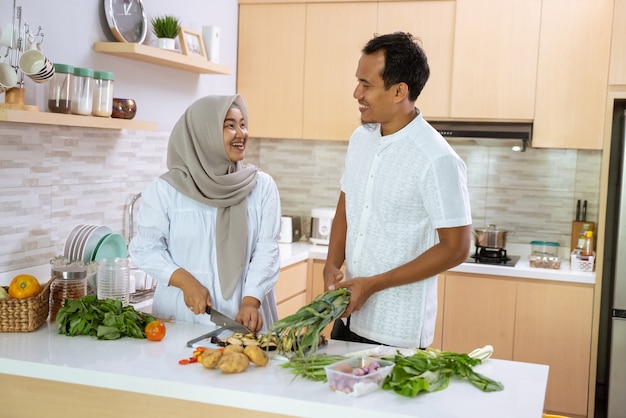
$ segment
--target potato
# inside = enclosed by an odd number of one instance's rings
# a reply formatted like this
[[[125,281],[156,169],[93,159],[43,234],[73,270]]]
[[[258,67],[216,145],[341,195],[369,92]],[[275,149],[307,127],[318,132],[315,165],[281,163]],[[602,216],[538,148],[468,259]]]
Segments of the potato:
[[[224,354],[231,352],[241,353],[244,351],[244,347],[241,345],[228,345],[224,348],[223,353]]]
[[[215,349],[206,349],[201,355],[201,361],[204,368],[210,369],[214,369],[217,365],[222,355],[222,351]]]
[[[248,368],[250,361],[246,355],[242,353],[232,352],[223,354],[218,363],[218,367],[222,373],[238,373],[242,372]]]
[[[266,366],[270,362],[266,352],[257,345],[248,345],[242,352],[257,366]]]

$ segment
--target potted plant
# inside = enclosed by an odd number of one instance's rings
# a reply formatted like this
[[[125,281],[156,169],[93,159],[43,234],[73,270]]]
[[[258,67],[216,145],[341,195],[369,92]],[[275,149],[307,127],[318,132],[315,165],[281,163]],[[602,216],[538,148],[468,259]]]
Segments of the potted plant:
[[[157,45],[159,48],[170,49],[174,49],[175,45],[175,40],[178,35],[180,28],[179,18],[171,15],[165,15],[163,16],[157,16],[151,19],[152,31],[157,38]]]

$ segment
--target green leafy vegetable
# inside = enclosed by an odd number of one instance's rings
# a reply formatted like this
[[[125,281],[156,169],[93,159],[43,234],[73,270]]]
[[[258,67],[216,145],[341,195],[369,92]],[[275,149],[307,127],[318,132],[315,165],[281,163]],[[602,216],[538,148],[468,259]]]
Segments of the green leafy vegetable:
[[[84,335],[95,336],[99,339],[108,340],[118,339],[124,336],[135,338],[146,338],[144,331],[146,325],[157,318],[149,314],[137,311],[131,306],[123,306],[121,300],[111,299],[104,299],[100,300],[94,295],[89,295],[78,299],[65,299],[64,306],[57,312],[56,321],[60,334],[71,336]]]
[[[285,338],[294,342],[297,346],[297,353],[303,357],[305,353],[312,354],[317,350],[321,333],[325,327],[333,322],[340,317],[345,312],[350,300],[350,294],[348,290],[344,288],[340,288],[335,290],[325,292],[319,295],[309,304],[302,307],[295,313],[279,320],[275,322],[271,325],[270,334],[275,333],[281,338]],[[279,350],[283,349],[279,346]]]
[[[394,367],[383,383],[383,389],[392,390],[401,395],[409,397],[413,397],[423,391],[434,392],[447,388],[451,377],[456,376],[467,380],[483,392],[501,391],[505,388],[502,384],[474,371],[472,367],[482,362],[482,358],[473,358],[468,355],[450,352],[443,352],[433,349],[420,350],[412,356],[405,356],[397,354],[393,357],[385,358],[394,362]]]

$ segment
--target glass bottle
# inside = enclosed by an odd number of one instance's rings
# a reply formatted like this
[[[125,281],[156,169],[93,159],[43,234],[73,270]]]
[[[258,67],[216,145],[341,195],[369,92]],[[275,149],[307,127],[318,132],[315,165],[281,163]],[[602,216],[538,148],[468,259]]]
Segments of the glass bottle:
[[[593,256],[594,256],[594,252],[593,231],[592,231],[587,230],[585,234],[585,239],[583,247],[581,251],[581,255],[586,257]]]
[[[65,299],[78,299],[86,295],[87,289],[87,268],[79,266],[52,267],[52,277],[53,281],[50,288],[50,300],[49,309],[50,321],[54,322],[60,308],[64,305]]]
[[[112,110],[114,76],[113,72],[100,71],[94,71],[94,84],[93,99],[92,114],[96,116],[107,117],[111,116]]]
[[[48,109],[50,112],[68,114],[71,112],[71,91],[74,67],[70,65],[55,63],[54,66],[55,72],[48,85]]]
[[[93,91],[94,73],[93,69],[76,67],[74,69],[74,78],[71,102],[71,113],[82,115],[91,115],[93,104]]]

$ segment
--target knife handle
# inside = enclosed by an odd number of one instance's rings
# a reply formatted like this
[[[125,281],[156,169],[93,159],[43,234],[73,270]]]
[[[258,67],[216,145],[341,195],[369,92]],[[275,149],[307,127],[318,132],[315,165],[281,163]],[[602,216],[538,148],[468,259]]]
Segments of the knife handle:
[[[576,214],[575,221],[580,221],[581,219],[580,220],[581,203],[581,199],[577,200],[576,210]]]
[[[222,331],[226,328],[222,327],[202,335],[187,342],[187,347],[193,347],[193,343],[194,344],[198,342],[209,338],[222,332]]]
[[[587,200],[584,200],[582,208],[582,216],[581,214],[582,219],[580,219],[584,222],[586,222],[587,208]]]

